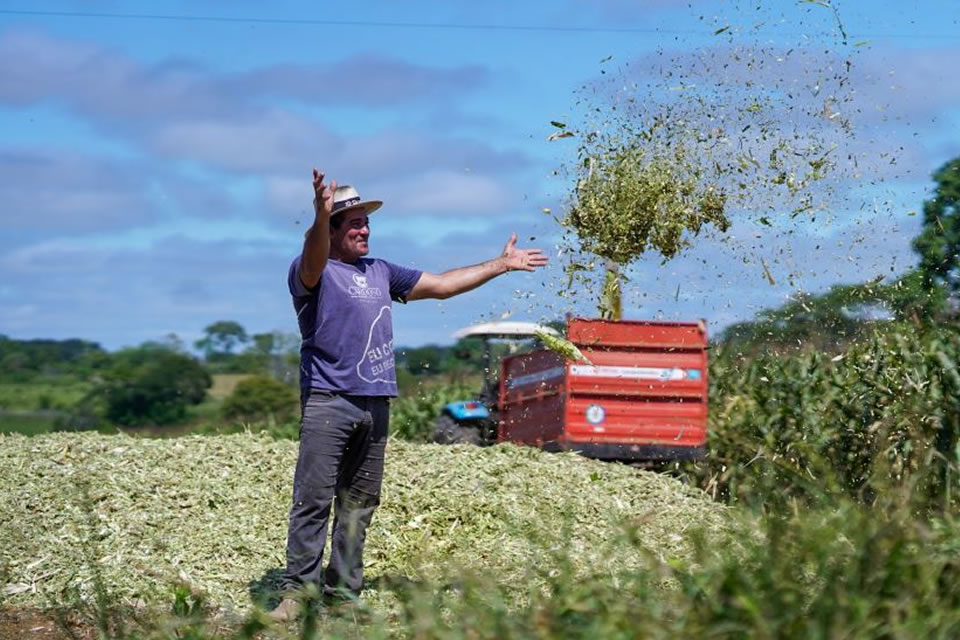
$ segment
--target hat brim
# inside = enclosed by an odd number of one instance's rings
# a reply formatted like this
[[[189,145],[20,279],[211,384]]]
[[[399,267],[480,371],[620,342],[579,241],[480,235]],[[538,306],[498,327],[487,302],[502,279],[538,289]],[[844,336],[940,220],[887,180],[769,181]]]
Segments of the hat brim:
[[[370,201],[364,201],[343,208],[331,213],[331,217],[333,217],[349,211],[362,210],[366,215],[370,215],[382,206],[383,202],[378,200],[372,200]]]

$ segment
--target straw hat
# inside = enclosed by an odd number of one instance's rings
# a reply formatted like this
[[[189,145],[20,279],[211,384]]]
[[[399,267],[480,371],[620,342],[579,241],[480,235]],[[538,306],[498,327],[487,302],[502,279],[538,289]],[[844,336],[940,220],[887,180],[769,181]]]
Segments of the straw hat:
[[[349,210],[361,209],[367,216],[381,207],[383,202],[379,200],[372,200],[366,201],[362,200],[355,188],[350,185],[338,185],[334,195],[334,201],[331,213],[331,217]]]

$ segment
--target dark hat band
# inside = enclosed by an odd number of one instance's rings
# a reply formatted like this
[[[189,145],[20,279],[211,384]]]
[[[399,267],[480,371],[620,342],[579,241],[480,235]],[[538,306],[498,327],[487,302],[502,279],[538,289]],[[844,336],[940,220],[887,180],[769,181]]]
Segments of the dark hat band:
[[[337,202],[335,201],[331,212],[335,212],[347,207],[352,206],[361,202],[361,198],[358,197],[353,198]]]

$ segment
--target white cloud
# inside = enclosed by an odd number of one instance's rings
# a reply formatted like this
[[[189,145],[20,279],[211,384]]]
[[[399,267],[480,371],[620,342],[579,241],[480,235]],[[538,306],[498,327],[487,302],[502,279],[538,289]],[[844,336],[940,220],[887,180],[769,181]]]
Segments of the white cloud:
[[[143,159],[121,159],[54,149],[0,149],[0,202],[0,221],[7,230],[50,233],[124,232],[134,228],[154,225],[168,216],[188,215],[197,218],[219,218],[234,212],[235,206],[224,190],[181,174]]]
[[[293,215],[309,212],[312,202],[311,184],[308,176],[300,179],[283,176],[269,176],[264,180],[265,186],[265,196],[266,207],[269,211],[282,215]]]
[[[340,145],[338,137],[330,133],[314,120],[277,109],[256,116],[178,121],[161,126],[149,136],[148,145],[161,154],[197,161],[218,168],[232,171],[256,173],[278,169],[309,168],[316,157],[325,151]]]
[[[0,213],[0,220],[6,229],[45,229],[59,232],[100,230],[111,228],[127,228],[145,223],[157,217],[156,207],[144,196],[148,180],[130,164],[76,153],[0,150],[0,199],[3,203]]]
[[[66,270],[74,270],[81,271],[98,269],[104,266],[104,256],[97,250],[88,248],[60,239],[55,239],[18,248],[0,257],[0,264],[6,272],[34,276],[52,273],[62,273]]]
[[[380,107],[462,94],[485,84],[489,73],[481,64],[449,68],[419,65],[392,56],[364,55],[335,59],[327,64],[266,66],[246,72],[220,72],[189,61],[170,59],[148,64],[114,50],[78,40],[60,38],[37,32],[9,30],[0,33],[0,102],[22,105],[53,100],[75,111],[114,127],[117,120],[128,122],[162,122],[188,116],[197,117],[259,111],[255,103],[266,96],[298,100],[312,104],[361,105]]]
[[[516,192],[508,183],[488,176],[446,171],[431,171],[401,182],[385,184],[380,188],[384,200],[395,210],[418,214],[438,213],[452,216],[473,214],[502,215],[518,204]]]

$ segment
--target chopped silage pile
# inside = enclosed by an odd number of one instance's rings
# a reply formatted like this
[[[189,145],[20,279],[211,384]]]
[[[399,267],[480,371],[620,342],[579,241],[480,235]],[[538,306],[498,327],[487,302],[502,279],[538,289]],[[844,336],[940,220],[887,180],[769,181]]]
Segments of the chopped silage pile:
[[[2,600],[12,605],[47,606],[69,586],[89,595],[96,566],[109,592],[128,601],[168,598],[173,584],[184,580],[225,609],[246,610],[258,586],[275,579],[283,566],[287,518],[297,443],[252,435],[151,439],[93,434],[55,434],[35,437],[0,436],[0,576],[4,581]],[[614,573],[642,562],[642,553],[621,543],[625,522],[633,527],[648,548],[667,560],[689,552],[688,530],[698,526],[716,534],[725,530],[725,509],[669,477],[622,466],[509,445],[486,448],[415,444],[394,440],[389,447],[382,503],[367,537],[367,580],[375,585],[378,578],[432,579],[462,568],[523,589],[529,580],[528,570],[545,562],[558,550],[568,553],[577,568]],[[382,598],[375,588],[363,595],[372,603]]]

